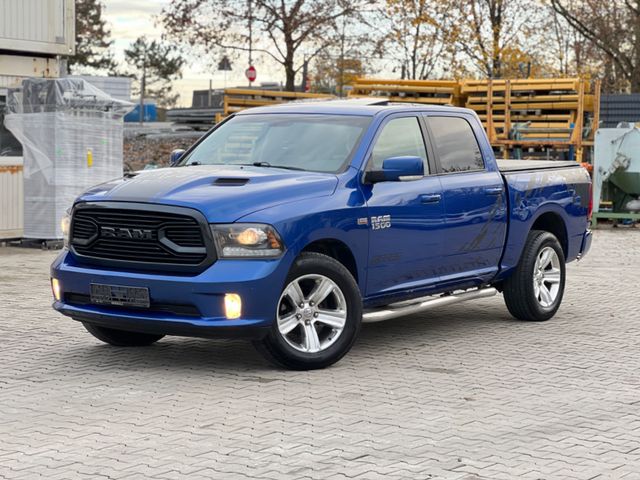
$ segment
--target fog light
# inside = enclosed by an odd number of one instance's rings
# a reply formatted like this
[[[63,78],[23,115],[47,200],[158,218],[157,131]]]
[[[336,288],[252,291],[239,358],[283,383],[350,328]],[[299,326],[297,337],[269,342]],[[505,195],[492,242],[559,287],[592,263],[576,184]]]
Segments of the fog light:
[[[57,301],[61,301],[61,288],[59,280],[55,278],[52,278],[51,281],[52,292],[55,300]]]
[[[241,297],[237,294],[233,293],[225,294],[224,301],[225,299],[225,314],[227,319],[235,319],[241,317],[241,312],[242,306]]]

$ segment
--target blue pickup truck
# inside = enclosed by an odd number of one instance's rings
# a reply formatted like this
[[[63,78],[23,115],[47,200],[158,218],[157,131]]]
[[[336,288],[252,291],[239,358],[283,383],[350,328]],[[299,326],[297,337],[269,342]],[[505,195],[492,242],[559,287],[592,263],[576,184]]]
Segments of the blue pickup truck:
[[[565,286],[565,263],[583,257],[590,248],[591,183],[587,172],[575,162],[541,161],[497,161],[476,113],[466,109],[393,103],[379,98],[290,104],[246,110],[224,120],[188,150],[173,152],[171,168],[142,172],[92,188],[79,197],[63,222],[67,246],[50,267],[55,310],[81,322],[97,339],[115,346],[147,346],[167,335],[251,338],[260,352],[277,365],[292,369],[315,369],[334,364],[350,350],[363,322],[382,321],[439,306],[503,293],[508,312],[521,321],[542,321],[551,318],[560,306]]]

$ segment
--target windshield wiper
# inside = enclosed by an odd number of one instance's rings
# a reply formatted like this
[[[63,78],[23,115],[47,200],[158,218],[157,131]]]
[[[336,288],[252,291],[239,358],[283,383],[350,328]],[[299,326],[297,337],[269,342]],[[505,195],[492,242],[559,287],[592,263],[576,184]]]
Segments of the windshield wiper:
[[[297,167],[281,165],[273,165],[268,162],[264,161],[256,161],[258,162],[254,162],[250,165],[260,167],[276,168],[280,168],[284,169],[302,171],[306,171],[305,169]]]

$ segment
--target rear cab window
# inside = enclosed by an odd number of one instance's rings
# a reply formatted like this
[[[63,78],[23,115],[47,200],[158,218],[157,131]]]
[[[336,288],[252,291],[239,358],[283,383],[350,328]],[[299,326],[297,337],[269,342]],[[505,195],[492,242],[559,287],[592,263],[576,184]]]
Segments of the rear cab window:
[[[449,116],[427,116],[426,121],[428,125],[439,161],[441,173],[452,173],[484,170],[485,166],[480,148],[471,126],[464,118]]]

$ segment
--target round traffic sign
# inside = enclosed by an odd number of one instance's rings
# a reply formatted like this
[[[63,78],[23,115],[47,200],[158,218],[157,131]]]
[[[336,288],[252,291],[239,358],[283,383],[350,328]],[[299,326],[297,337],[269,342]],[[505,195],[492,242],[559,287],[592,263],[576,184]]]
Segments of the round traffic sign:
[[[250,66],[246,69],[245,74],[247,79],[251,82],[255,81],[257,74],[255,67],[251,66]]]

